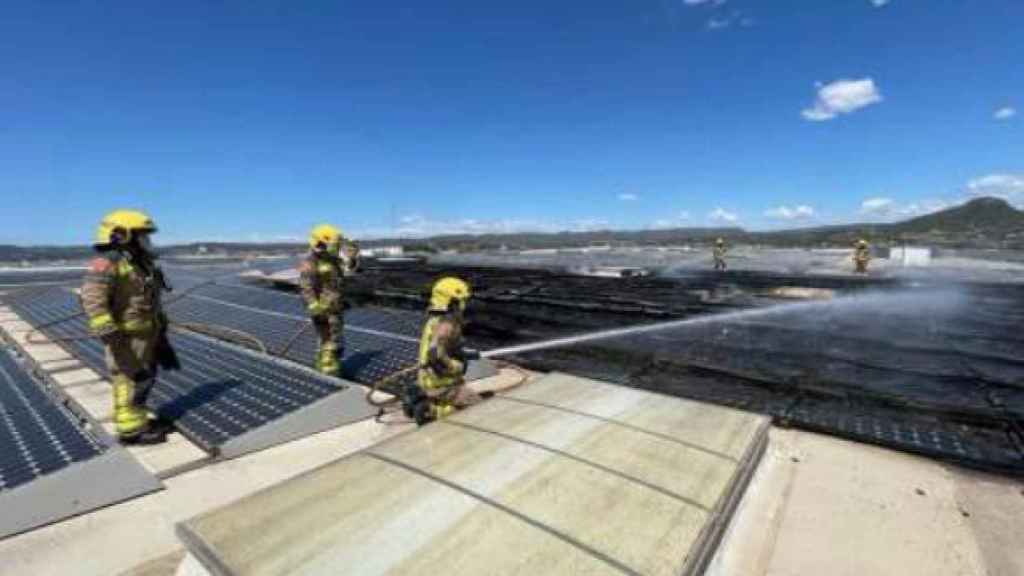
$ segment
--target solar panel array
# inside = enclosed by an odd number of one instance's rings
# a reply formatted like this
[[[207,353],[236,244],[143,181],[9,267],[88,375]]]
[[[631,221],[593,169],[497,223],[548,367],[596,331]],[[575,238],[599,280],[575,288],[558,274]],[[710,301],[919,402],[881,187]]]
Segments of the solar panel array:
[[[1024,302],[992,287],[963,287],[956,290],[923,290],[868,297],[866,305],[857,299],[807,310],[806,304],[778,308],[768,314],[729,316],[664,331],[626,336],[596,345],[535,354],[531,367],[577,373],[675,395],[771,414],[778,422],[985,468],[1024,472],[1024,356],[1024,340],[1018,330],[1024,318]]]
[[[162,417],[174,422],[175,427],[206,451],[216,454],[226,442],[345,388],[340,381],[316,374],[311,371],[199,336],[175,332],[170,336],[183,364],[181,371],[162,372],[149,398],[149,407]],[[72,293],[62,290],[49,290],[13,300],[10,305],[24,318],[36,327],[73,315],[82,309]],[[58,339],[73,339],[62,343],[72,354],[99,373],[106,373],[102,343],[95,339],[81,337],[88,334],[84,316],[79,316],[42,329],[48,336]]]
[[[317,347],[317,339],[302,301],[298,296],[263,289],[211,284],[200,287],[168,305],[167,310],[171,320],[182,323],[199,323],[228,328],[256,336],[271,354],[281,356],[303,364],[313,365]],[[344,315],[345,327],[342,338],[343,351],[342,370],[346,379],[367,385],[416,363],[419,333],[423,322],[422,314],[400,310],[362,308],[348,310]]]
[[[1005,434],[989,429],[957,425],[951,422],[894,409],[887,410],[876,407],[858,409],[843,401],[819,399],[797,401],[787,415],[786,421],[803,428],[962,463],[971,466],[1019,472],[1024,468],[1021,454],[1007,441]]]
[[[55,268],[51,269],[0,270],[0,289],[7,290],[17,290],[37,286],[58,285],[62,284],[69,285],[75,284],[80,282],[84,272],[84,268]]]
[[[0,349],[0,493],[30,482],[37,478],[65,468],[77,462],[82,462],[102,454],[107,448],[83,427],[79,419],[58,402],[4,349]]]
[[[773,415],[779,422],[977,465],[1018,470],[1024,466],[1020,450],[1013,447],[1013,423],[1024,421],[1024,364],[1019,355],[1024,342],[1017,332],[1024,310],[1004,295],[980,291],[972,301],[983,304],[1003,298],[996,307],[975,306],[956,312],[942,301],[927,314],[927,331],[912,319],[922,313],[915,307],[889,310],[885,315],[818,313],[810,322],[781,318],[758,318],[718,322],[687,331],[605,343],[605,350],[622,349],[623,354],[609,356],[614,365],[589,355],[582,369],[577,350],[552,351],[531,367],[567,371]],[[200,358],[201,366],[171,378],[154,395],[163,413],[180,420],[182,429],[208,447],[276,417],[288,397],[276,391],[243,393],[234,390],[257,376],[230,371],[229,367],[253,361],[236,357],[224,359],[212,353],[245,354],[196,336],[176,335],[175,343],[186,357]],[[263,343],[270,354],[312,366],[318,345],[300,296],[223,281],[216,274],[189,276],[184,272],[177,292],[168,299],[168,312],[175,322],[213,325],[250,334]],[[343,377],[368,385],[415,363],[422,313],[362,307],[345,311]],[[60,310],[36,305],[29,320],[36,323],[79,310],[74,302]],[[102,353],[98,341],[75,342],[76,355],[91,355],[91,364],[102,370]],[[659,368],[632,365],[636,350]],[[197,372],[236,375],[210,383]],[[74,321],[53,328],[67,333]],[[219,412],[206,406],[224,406]]]

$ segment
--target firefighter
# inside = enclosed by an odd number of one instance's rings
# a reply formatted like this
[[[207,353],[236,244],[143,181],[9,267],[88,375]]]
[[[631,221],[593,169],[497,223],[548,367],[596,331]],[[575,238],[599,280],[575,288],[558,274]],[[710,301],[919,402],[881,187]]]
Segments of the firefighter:
[[[339,376],[341,371],[340,360],[343,354],[340,344],[342,334],[344,302],[343,298],[344,278],[352,274],[358,266],[358,254],[347,247],[342,254],[342,244],[346,242],[340,230],[333,226],[324,224],[314,227],[309,237],[310,253],[300,266],[300,289],[313,325],[317,333],[319,343],[315,364],[317,370],[326,375]]]
[[[465,349],[463,339],[464,311],[471,294],[469,285],[459,278],[445,277],[437,281],[433,286],[428,308],[428,315],[421,337],[418,360],[419,364],[418,382],[407,385],[403,400],[403,408],[407,417],[414,418],[419,425],[447,416],[456,409],[478,403],[482,397],[466,386],[464,377],[469,361],[480,358],[479,353]]]
[[[866,274],[869,261],[870,261],[870,248],[868,243],[865,239],[860,239],[855,244],[853,259],[855,266],[855,272],[862,274]]]
[[[726,265],[725,256],[727,249],[723,238],[718,238],[713,249],[714,269],[717,271],[725,271],[727,267]]]
[[[98,255],[92,262],[83,282],[81,297],[91,332],[103,341],[107,365],[113,389],[113,417],[118,439],[124,444],[152,444],[165,441],[168,427],[147,410],[146,401],[154,383],[158,366],[172,369],[178,367],[176,358],[166,339],[167,319],[162,310],[161,293],[169,288],[152,252],[150,236],[158,230],[152,219],[141,211],[117,210],[106,215],[99,226],[94,245]]]

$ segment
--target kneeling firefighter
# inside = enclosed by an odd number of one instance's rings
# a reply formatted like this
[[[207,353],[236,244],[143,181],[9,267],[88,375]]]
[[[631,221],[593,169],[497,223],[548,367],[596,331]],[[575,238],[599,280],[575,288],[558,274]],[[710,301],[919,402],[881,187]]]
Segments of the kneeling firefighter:
[[[403,397],[403,410],[407,417],[414,418],[419,425],[447,416],[457,408],[461,408],[480,402],[481,396],[465,386],[464,377],[469,361],[480,357],[478,352],[465,349],[463,339],[464,311],[471,294],[469,285],[459,278],[446,277],[437,281],[433,287],[428,308],[428,317],[422,332],[418,360],[419,364],[418,381],[407,385]]]
[[[161,292],[170,290],[152,252],[150,236],[158,230],[151,218],[142,212],[127,210],[117,210],[106,215],[99,226],[93,248],[100,254],[92,261],[81,290],[82,305],[88,316],[90,331],[104,342],[106,361],[113,387],[114,422],[119,440],[126,444],[151,444],[165,441],[169,427],[159,420],[146,408],[146,401],[154,383],[158,367],[169,369],[181,368],[167,338],[168,320],[162,309]]]
[[[319,344],[315,363],[317,370],[326,375],[339,376],[341,368],[340,361],[342,354],[340,343],[343,327],[344,301],[343,297],[344,277],[351,275],[358,267],[358,253],[347,245],[344,255],[341,251],[344,239],[341,230],[327,224],[317,226],[312,230],[309,239],[310,253],[300,266],[300,290],[318,337]]]

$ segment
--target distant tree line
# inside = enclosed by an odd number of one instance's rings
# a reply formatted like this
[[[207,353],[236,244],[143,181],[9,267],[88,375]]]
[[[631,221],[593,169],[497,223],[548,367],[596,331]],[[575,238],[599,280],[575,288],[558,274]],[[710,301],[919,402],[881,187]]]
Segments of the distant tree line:
[[[368,240],[360,243],[366,248],[399,245],[410,253],[433,253],[446,250],[456,250],[460,252],[592,247],[597,246],[655,246],[704,245],[721,236],[733,244],[754,244],[777,247],[847,247],[861,237],[880,245],[918,244],[944,248],[985,250],[994,248],[1024,250],[1024,212],[1017,210],[999,198],[979,198],[956,207],[897,223],[851,224],[764,232],[749,232],[737,227],[719,228],[685,228],[623,231],[607,230],[579,232],[460,235],[445,235],[422,239],[397,238]],[[172,257],[195,255],[296,254],[307,249],[303,243],[192,243],[162,248],[162,253]],[[87,258],[93,253],[89,246],[22,246],[0,245],[0,262],[78,260]]]

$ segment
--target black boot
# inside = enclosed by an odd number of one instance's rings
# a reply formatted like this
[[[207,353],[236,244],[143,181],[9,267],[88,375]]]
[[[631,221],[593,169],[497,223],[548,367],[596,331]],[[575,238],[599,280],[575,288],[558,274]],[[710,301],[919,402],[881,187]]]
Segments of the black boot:
[[[418,426],[422,426],[434,420],[431,402],[427,399],[424,398],[417,403],[414,407],[412,416],[415,420]]]
[[[402,402],[402,409],[405,416],[411,419],[415,417],[415,411],[416,407],[425,397],[422,390],[416,382],[409,382],[403,387]]]
[[[136,431],[128,434],[119,434],[118,439],[123,445],[151,445],[163,443],[167,441],[167,435],[170,431],[170,427],[162,423],[150,423]]]

